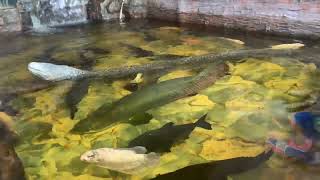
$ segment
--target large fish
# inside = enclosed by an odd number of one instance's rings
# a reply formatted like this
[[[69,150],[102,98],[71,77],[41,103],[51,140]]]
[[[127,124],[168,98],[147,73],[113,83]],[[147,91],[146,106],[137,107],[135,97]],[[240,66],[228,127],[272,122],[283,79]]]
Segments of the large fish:
[[[229,175],[233,175],[241,173],[256,168],[263,163],[269,159],[273,153],[270,149],[268,152],[264,152],[255,157],[243,157],[235,158],[207,163],[194,165],[186,167],[177,171],[159,176],[153,179],[154,180],[196,180],[227,180]]]
[[[169,102],[171,102],[177,99],[177,95],[184,94],[184,92],[180,92],[183,87],[186,87],[186,84],[190,83],[191,78],[178,78],[180,79],[175,79],[148,86],[145,87],[127,96],[112,104],[113,105],[107,104],[103,105],[95,111],[89,114],[88,117],[82,120],[77,124],[75,126],[72,131],[77,133],[104,128],[116,122],[125,121],[129,120],[129,118],[137,114],[146,112],[148,109],[160,106]],[[173,89],[177,87],[179,89]]]
[[[159,155],[153,152],[148,154],[144,154],[148,151],[143,147],[136,147],[132,148],[118,148],[120,149],[112,148],[102,148],[89,151],[80,156],[80,160],[86,162],[94,164],[101,167],[127,174],[135,174],[139,173],[148,168],[154,167],[159,163],[160,157]]]
[[[259,58],[269,56],[291,56],[296,53],[295,49],[303,46],[294,44],[290,45],[277,46],[270,48],[250,50],[240,50],[234,51],[218,54],[212,54],[190,57],[180,58],[173,61],[164,61],[141,65],[133,66],[129,66],[110,69],[103,70],[99,71],[86,71],[63,65],[58,65],[47,63],[31,62],[28,66],[29,71],[30,71],[37,76],[43,79],[51,81],[74,80],[85,78],[94,77],[117,78],[121,78],[130,76],[141,73],[160,71],[171,69],[174,69],[179,66],[185,66],[187,65],[192,66],[196,65],[197,66],[206,64],[211,63],[215,63],[219,62],[222,63],[226,60],[231,61],[237,61],[246,58]]]
[[[197,122],[188,124],[180,125],[176,125],[176,126],[171,122],[166,124],[162,127],[159,129],[149,131],[141,135],[134,139],[129,143],[129,147],[141,146],[146,147],[148,151],[153,152],[169,152],[173,144],[188,138],[190,134],[196,127],[200,127],[206,129],[211,130],[211,125],[207,122],[205,121],[206,115],[203,115]]]

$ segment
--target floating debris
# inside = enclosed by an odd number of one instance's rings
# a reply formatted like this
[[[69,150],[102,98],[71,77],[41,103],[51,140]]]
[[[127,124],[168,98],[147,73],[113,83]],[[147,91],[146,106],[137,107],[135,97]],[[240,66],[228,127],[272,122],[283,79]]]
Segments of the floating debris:
[[[294,43],[290,44],[285,44],[275,45],[270,48],[273,49],[289,49],[287,48],[292,49],[298,49],[304,47],[305,45],[301,43]]]
[[[75,114],[78,110],[77,106],[78,104],[87,93],[88,93],[90,79],[84,79],[83,80],[79,80],[75,82],[70,90],[67,94],[65,99],[66,103],[70,110],[70,115],[71,119],[73,119]]]
[[[221,39],[227,40],[233,42],[237,44],[244,45],[245,43],[243,41],[235,39],[228,38],[222,37]]]
[[[143,76],[142,78],[143,74],[142,73],[138,73],[136,77],[134,77],[136,78],[129,82],[132,83],[137,83],[138,84],[143,82]]]

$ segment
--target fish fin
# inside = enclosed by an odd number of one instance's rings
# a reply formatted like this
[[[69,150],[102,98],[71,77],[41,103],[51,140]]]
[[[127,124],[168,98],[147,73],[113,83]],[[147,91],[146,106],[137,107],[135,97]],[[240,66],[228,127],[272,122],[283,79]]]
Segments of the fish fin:
[[[159,163],[160,159],[160,155],[156,153],[152,152],[148,154],[146,154],[146,158],[142,165],[140,166],[129,169],[118,171],[129,175],[135,175],[145,171],[148,167],[149,168],[156,166]]]
[[[140,154],[144,154],[148,151],[147,150],[145,147],[141,146],[136,146],[130,149],[133,150],[135,153]]]
[[[174,124],[173,122],[170,122],[166,124],[161,127],[161,129],[164,128],[172,127]]]
[[[199,127],[209,130],[212,130],[211,125],[211,124],[205,121],[207,114],[203,115],[195,124],[198,128]]]
[[[160,155],[158,153],[152,152],[148,154],[147,155],[147,161],[145,162],[145,166],[148,167],[156,166],[160,161]]]

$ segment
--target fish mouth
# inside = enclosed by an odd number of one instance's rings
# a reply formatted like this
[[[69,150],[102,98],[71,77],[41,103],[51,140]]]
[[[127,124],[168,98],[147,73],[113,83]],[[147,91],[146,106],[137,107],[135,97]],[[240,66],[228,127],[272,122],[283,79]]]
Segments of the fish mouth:
[[[86,156],[82,156],[81,155],[80,160],[86,162],[87,160]]]

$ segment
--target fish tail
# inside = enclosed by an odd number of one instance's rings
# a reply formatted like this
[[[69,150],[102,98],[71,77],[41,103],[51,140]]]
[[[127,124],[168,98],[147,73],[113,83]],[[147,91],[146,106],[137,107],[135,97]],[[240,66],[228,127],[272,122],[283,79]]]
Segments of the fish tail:
[[[147,159],[145,163],[146,168],[147,167],[151,167],[155,166],[159,163],[160,159],[160,155],[156,153],[152,152],[148,154],[147,155]]]
[[[74,107],[70,109],[70,118],[73,119],[74,119],[75,113],[79,110],[75,107]]]
[[[195,124],[198,128],[199,127],[209,130],[212,130],[211,125],[211,124],[205,121],[207,114],[203,115]]]

